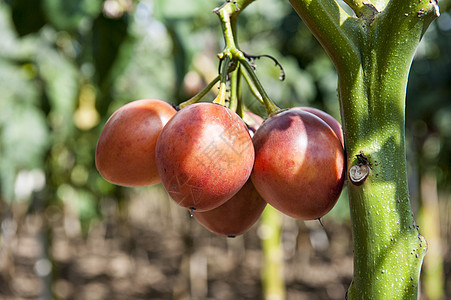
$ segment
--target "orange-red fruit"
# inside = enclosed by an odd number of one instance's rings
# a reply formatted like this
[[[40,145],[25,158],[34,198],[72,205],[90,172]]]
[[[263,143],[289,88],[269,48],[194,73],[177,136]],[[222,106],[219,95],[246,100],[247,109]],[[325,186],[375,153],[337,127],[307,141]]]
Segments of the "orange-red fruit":
[[[333,117],[327,113],[319,109],[318,109],[311,107],[295,107],[292,109],[298,109],[306,111],[312,113],[320,118],[328,124],[332,129],[342,144],[343,148],[344,146],[344,140],[342,128],[341,124]]]
[[[99,137],[96,150],[95,159],[97,169],[102,176],[108,181],[117,185],[137,187],[158,184],[160,180],[156,167],[155,160],[155,147],[157,139],[163,127],[176,112],[174,108],[166,102],[156,99],[143,99],[131,102],[123,106],[113,113],[106,123]]]
[[[300,110],[287,110],[267,119],[257,131],[253,138],[255,151],[255,163],[251,177],[255,187],[261,196],[271,205],[282,212],[292,217],[307,220],[320,218],[332,209],[338,199],[342,189],[344,180],[345,160],[343,147],[330,127],[318,117],[308,112]]]
[[[196,103],[188,106],[179,111],[166,125],[159,136],[156,147],[156,158],[158,172],[165,188],[173,200],[183,207],[204,211],[214,209],[222,204],[238,192],[250,176],[254,160],[254,151],[251,138],[245,124],[235,112],[221,105],[210,103]]]
[[[194,211],[193,216],[199,223],[212,232],[216,234],[232,237],[245,233],[259,218],[267,204],[258,193],[250,179],[249,179],[237,194],[220,206],[212,210],[201,212]]]
[[[210,211],[200,212],[194,211],[193,216],[198,222],[213,233],[230,237],[240,235],[247,231],[259,218],[267,204],[256,190],[251,180],[249,178],[245,185],[230,199],[220,206]],[[261,117],[251,112],[246,111],[243,118],[247,125],[251,136],[253,136],[256,131],[263,121]]]

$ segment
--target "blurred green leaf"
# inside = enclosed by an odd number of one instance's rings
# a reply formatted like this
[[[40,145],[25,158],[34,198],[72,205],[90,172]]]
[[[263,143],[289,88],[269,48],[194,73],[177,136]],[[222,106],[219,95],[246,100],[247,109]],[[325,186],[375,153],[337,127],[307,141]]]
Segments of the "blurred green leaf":
[[[18,105],[11,110],[8,121],[4,124],[1,138],[3,147],[3,151],[4,157],[13,162],[18,168],[33,168],[42,166],[43,162],[43,155],[49,143],[49,133],[47,128],[45,116],[37,107],[32,106]]]
[[[5,2],[11,6],[12,12],[12,19],[16,30],[19,35],[22,36],[35,32],[36,32],[40,29],[46,24],[46,20],[42,8],[42,0],[10,0]]]
[[[45,115],[39,106],[39,102],[40,90],[33,80],[29,80],[29,75],[24,66],[19,66],[0,59],[0,89],[2,92],[2,96],[0,100],[0,175],[1,189],[7,199],[13,199],[13,190],[16,173],[21,169],[30,169],[38,167],[43,167],[45,153],[49,145],[49,133],[46,121]]]
[[[101,13],[95,20],[93,24],[93,36],[92,36],[94,64],[96,72],[96,78],[98,84],[101,88],[108,78],[108,76],[119,54],[121,45],[128,36],[128,25],[129,23],[127,15],[121,17],[116,19],[111,19],[106,17]]]
[[[74,1],[62,0],[43,0],[43,5],[46,16],[49,22],[58,30],[67,30],[71,31],[77,29],[82,21],[86,21],[90,18],[94,17],[101,12],[103,0],[80,0]]]
[[[36,59],[40,75],[45,83],[45,92],[50,104],[50,121],[53,128],[57,133],[61,133],[63,138],[73,127],[73,114],[76,108],[79,89],[79,83],[80,75],[75,66],[58,52],[50,47],[43,47],[38,52]]]
[[[49,133],[46,122],[45,116],[39,108],[33,105],[27,105],[11,99],[7,110],[2,113],[8,112],[6,116],[2,114],[2,121],[0,125],[0,176],[1,188],[7,199],[14,200],[13,188],[17,172],[22,169],[44,168],[44,156],[50,144]]]
[[[86,233],[90,223],[94,218],[98,217],[98,207],[97,203],[96,198],[92,193],[86,190],[82,189],[76,189],[69,184],[63,184],[58,187],[57,192],[58,197],[72,210],[77,213],[84,233]]]
[[[214,2],[210,0],[187,1],[171,0],[156,0],[155,2],[157,11],[160,17],[175,19],[191,18],[203,14],[202,12],[205,12],[205,7],[207,12],[212,11],[215,7],[215,5],[219,6],[222,2]]]
[[[81,220],[85,222],[89,222],[98,215],[97,210],[97,203],[96,199],[93,194],[87,191],[79,189],[78,191],[77,189],[77,198],[78,202],[77,204],[79,216]]]

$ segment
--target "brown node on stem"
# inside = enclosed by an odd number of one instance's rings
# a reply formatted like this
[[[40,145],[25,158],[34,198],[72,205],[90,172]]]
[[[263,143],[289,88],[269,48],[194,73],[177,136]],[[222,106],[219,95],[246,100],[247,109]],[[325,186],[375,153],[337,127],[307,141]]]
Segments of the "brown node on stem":
[[[360,165],[355,165],[350,168],[349,173],[349,177],[351,181],[354,185],[361,185],[365,181],[369,174],[369,167],[366,165],[362,165],[358,164]]]
[[[365,154],[361,150],[360,153],[356,155],[357,161],[358,163],[350,168],[349,173],[349,177],[352,183],[357,186],[361,185],[365,181],[369,174],[370,170],[370,166],[371,164],[369,160]]]

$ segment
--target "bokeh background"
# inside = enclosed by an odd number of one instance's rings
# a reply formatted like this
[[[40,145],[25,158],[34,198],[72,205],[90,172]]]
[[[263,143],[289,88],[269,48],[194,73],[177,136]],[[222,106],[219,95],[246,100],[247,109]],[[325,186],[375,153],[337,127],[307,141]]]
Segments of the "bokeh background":
[[[126,188],[115,186],[103,180],[95,169],[94,156],[96,142],[106,120],[117,107],[136,99],[159,98],[175,105],[191,97],[217,75],[218,63],[216,55],[224,45],[217,16],[211,12],[222,1],[206,0],[187,1],[179,0],[0,0],[0,299],[264,299],[269,284],[264,271],[269,263],[265,243],[275,229],[279,271],[273,271],[271,282],[279,282],[285,299],[342,299],[352,277],[352,242],[346,188],[335,209],[323,218],[324,228],[317,221],[303,222],[272,213],[272,217],[261,220],[242,236],[233,239],[215,236],[191,219],[185,210],[173,203],[160,185],[143,188]],[[444,0],[440,2],[442,15],[429,28],[421,43],[412,66],[407,93],[407,147],[412,206],[422,233],[430,243],[422,275],[421,299],[451,299],[451,21],[450,0]],[[286,70],[286,81],[278,81],[280,71],[270,59],[256,60],[257,73],[269,95],[280,106],[308,105],[322,109],[339,119],[336,89],[337,75],[326,54],[286,1],[261,0],[252,4],[240,15],[239,36],[241,49],[250,54],[268,54],[276,57]],[[262,108],[245,89],[244,98],[250,110],[263,114]],[[206,99],[214,99],[215,87]]]

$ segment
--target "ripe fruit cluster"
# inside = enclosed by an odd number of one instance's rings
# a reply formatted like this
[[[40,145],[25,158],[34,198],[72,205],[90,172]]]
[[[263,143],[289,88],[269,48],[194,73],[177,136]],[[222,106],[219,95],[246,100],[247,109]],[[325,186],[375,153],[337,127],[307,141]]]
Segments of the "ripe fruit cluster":
[[[211,231],[220,235],[233,236],[242,234],[256,222],[268,203],[285,214],[303,220],[318,219],[327,213],[335,204],[341,192],[344,181],[345,161],[341,126],[333,117],[319,110],[303,107],[297,107],[272,115],[264,121],[258,116],[245,111],[243,118],[227,107],[214,103],[196,103],[187,106],[178,111],[165,102],[155,99],[145,99],[132,102],[118,109],[108,120],[99,138],[96,151],[96,166],[102,177],[115,184],[126,186],[143,186],[161,183],[175,202],[188,209],[197,221]]]

